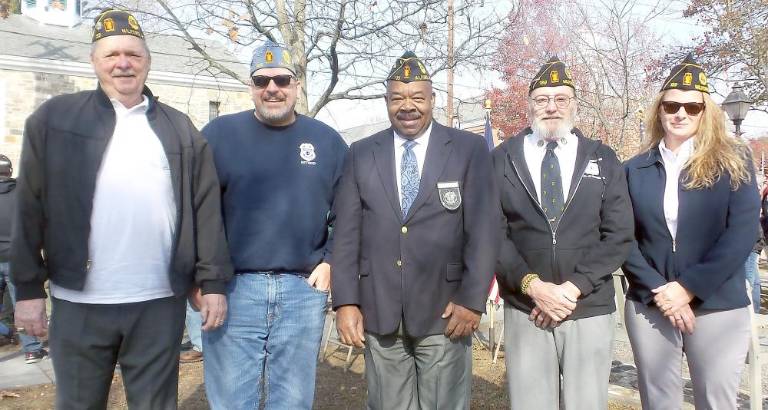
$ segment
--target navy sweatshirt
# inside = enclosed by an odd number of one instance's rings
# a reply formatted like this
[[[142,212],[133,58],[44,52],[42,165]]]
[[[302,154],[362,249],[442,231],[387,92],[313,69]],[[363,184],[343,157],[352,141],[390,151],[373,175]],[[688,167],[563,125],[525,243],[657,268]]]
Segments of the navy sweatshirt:
[[[202,130],[212,149],[221,186],[222,210],[230,252],[236,273],[263,271],[309,273],[322,261],[330,262],[331,244],[330,231],[335,217],[331,212],[335,190],[340,177],[347,146],[338,133],[321,122],[299,114],[292,125],[281,127],[272,127],[257,121],[253,109],[216,118]]]

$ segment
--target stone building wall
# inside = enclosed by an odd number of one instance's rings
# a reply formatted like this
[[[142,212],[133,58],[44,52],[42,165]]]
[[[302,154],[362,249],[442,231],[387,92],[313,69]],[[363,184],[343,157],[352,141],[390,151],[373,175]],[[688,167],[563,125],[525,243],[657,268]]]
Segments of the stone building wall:
[[[13,160],[16,172],[21,149],[24,124],[27,117],[45,101],[53,96],[85,90],[95,89],[96,83],[95,77],[8,70],[0,69],[0,152]],[[147,84],[154,94],[159,97],[160,101],[188,114],[197,127],[201,128],[209,122],[210,102],[219,102],[219,114],[229,114],[254,107],[247,89],[235,91],[186,86],[172,85],[149,82]]]

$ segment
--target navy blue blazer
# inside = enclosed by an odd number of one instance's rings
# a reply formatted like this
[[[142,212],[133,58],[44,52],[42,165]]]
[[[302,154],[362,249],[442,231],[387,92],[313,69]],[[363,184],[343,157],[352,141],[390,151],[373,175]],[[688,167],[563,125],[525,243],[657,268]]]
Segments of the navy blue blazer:
[[[755,242],[760,203],[751,161],[749,162],[751,180],[734,191],[730,187],[731,179],[727,172],[709,189],[686,189],[681,181],[679,192],[678,223],[676,239],[674,243],[667,227],[663,209],[663,199],[666,176],[658,146],[625,162],[626,175],[635,218],[635,240],[623,269],[630,283],[627,298],[647,304],[651,303],[654,295],[650,290],[671,281],[677,281],[696,296],[691,305],[693,309],[710,310],[732,309],[747,306],[749,302],[746,289],[744,264]]]
[[[392,127],[354,143],[350,147],[334,204],[337,219],[334,228],[332,287],[334,309],[344,305],[358,305],[363,313],[365,331],[383,335],[395,333],[402,322],[408,334],[413,337],[442,334],[449,320],[440,317],[449,301],[480,312],[484,311],[489,287],[492,280],[501,231],[499,197],[493,177],[491,157],[483,138],[465,131],[449,128],[433,122],[417,195],[406,216],[402,216],[396,180],[393,134]],[[444,201],[445,188],[439,188],[439,183],[457,183],[454,193],[461,199],[455,208]]]

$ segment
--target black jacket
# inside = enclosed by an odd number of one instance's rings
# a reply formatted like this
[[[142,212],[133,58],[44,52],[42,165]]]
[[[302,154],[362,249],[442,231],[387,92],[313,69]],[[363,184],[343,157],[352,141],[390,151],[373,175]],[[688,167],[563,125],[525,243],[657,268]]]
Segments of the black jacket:
[[[362,311],[365,329],[376,334],[390,334],[396,332],[402,319],[408,334],[414,337],[443,333],[448,322],[440,317],[449,301],[477,311],[484,311],[489,287],[492,279],[497,247],[498,195],[491,176],[492,168],[487,146],[482,138],[474,134],[445,127],[433,122],[420,182],[419,191],[406,217],[402,216],[396,181],[392,127],[351,145],[335,200],[336,218],[333,260],[333,308],[345,305],[359,305]],[[456,188],[437,188],[440,183],[457,183]],[[457,199],[460,195],[461,202],[445,202],[446,198]]]
[[[552,229],[539,203],[523,150],[524,137],[531,132],[529,128],[495,148],[493,155],[495,176],[501,195],[503,236],[496,271],[502,297],[513,307],[529,313],[534,305],[532,299],[520,292],[521,279],[528,273],[537,273],[543,281],[559,284],[568,281],[572,282],[582,293],[575,310],[567,319],[576,319],[610,313],[615,310],[612,273],[620,267],[627,255],[632,238],[633,219],[623,169],[612,149],[598,141],[585,138],[578,129],[573,129],[579,140],[576,162],[564,213],[556,229]],[[598,174],[586,170],[589,163],[596,164]]]
[[[11,178],[0,178],[0,263],[8,262],[10,245],[12,222],[16,207],[16,192],[14,188],[16,187],[16,180]]]
[[[19,300],[45,297],[44,282],[48,279],[63,287],[78,290],[83,288],[90,264],[88,250],[90,223],[97,174],[104,154],[114,130],[116,117],[112,104],[102,90],[98,89],[54,97],[37,109],[26,121],[18,184],[17,227],[14,231],[11,250],[11,271]],[[226,281],[233,275],[221,218],[219,185],[209,147],[186,115],[156,100],[146,87],[143,92],[150,100],[147,116],[150,125],[162,143],[170,168],[177,214],[177,224],[172,252],[173,258],[169,274],[171,287],[176,296],[187,295],[193,280],[197,282],[205,293],[224,293]]]
[[[670,281],[677,281],[696,296],[691,304],[694,309],[731,309],[749,305],[745,282],[745,261],[754,245],[758,230],[760,202],[754,176],[735,191],[731,190],[729,174],[725,174],[709,189],[686,189],[680,183],[677,233],[674,245],[665,220],[663,203],[666,175],[658,147],[627,161],[625,165],[627,181],[635,215],[635,240],[623,269],[630,283],[627,298],[648,304],[652,302],[653,296],[651,290]]]

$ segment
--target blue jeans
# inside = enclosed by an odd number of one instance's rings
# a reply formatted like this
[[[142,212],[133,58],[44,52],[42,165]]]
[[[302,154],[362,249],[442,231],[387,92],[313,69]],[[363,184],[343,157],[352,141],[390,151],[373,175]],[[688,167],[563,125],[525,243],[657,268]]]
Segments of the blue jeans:
[[[759,313],[760,309],[761,285],[758,267],[758,262],[759,254],[755,252],[750,252],[750,253],[745,264],[746,278],[752,289],[752,294],[753,308],[755,313]]]
[[[15,307],[16,301],[15,287],[10,279],[10,268],[9,263],[5,262],[0,264],[0,281],[4,282],[8,287],[9,292],[13,304]],[[42,349],[42,343],[35,337],[20,333],[19,336],[22,348],[25,353],[38,351],[38,350]]]
[[[202,353],[203,349],[201,331],[202,323],[202,319],[199,312],[194,311],[190,303],[187,300],[186,307],[186,316],[185,323],[186,329],[194,350]]]
[[[203,333],[205,385],[207,396],[212,410],[259,409],[263,388],[265,409],[311,409],[314,397],[316,365],[328,303],[328,292],[323,292],[311,287],[304,276],[289,274],[236,274],[229,283],[227,292],[228,316],[223,327]]]

